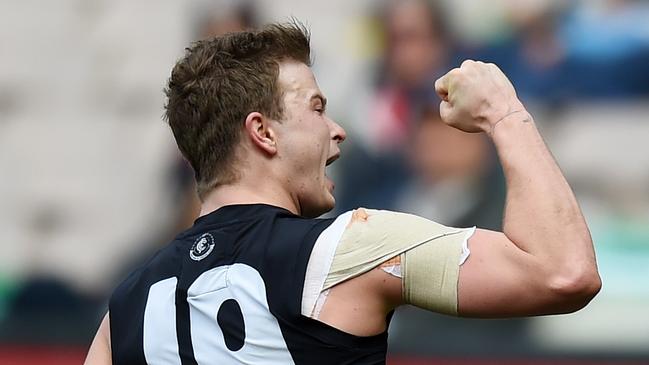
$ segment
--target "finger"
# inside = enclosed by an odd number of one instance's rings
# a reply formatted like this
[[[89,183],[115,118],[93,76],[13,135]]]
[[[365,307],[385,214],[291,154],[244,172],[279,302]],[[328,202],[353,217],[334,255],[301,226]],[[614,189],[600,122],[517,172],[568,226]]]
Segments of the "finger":
[[[441,101],[440,104],[439,111],[441,119],[447,124],[449,124],[451,112],[452,112],[452,108],[449,102],[447,101]]]
[[[476,61],[469,59],[467,59],[463,61],[460,67],[461,68],[466,68],[476,63]]]
[[[448,102],[448,83],[449,79],[448,72],[447,74],[443,76],[436,80],[434,85],[435,89],[436,92],[443,101]]]
[[[489,66],[489,70],[493,76],[498,82],[502,87],[506,87],[513,88],[513,86],[510,81],[507,77],[497,65],[493,63],[488,63],[487,65]]]

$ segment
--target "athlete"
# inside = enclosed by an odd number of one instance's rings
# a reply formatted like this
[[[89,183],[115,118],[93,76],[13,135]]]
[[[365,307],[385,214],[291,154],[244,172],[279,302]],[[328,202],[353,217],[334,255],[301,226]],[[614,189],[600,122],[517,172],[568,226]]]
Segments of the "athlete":
[[[533,119],[517,97],[514,88],[496,65],[468,60],[436,81],[434,88],[441,98],[440,113],[445,123],[468,133],[488,133],[496,148],[506,176],[507,192],[503,232],[448,227],[409,214],[360,208],[331,219],[314,218],[334,208],[333,183],[326,175],[326,167],[340,156],[339,146],[346,138],[345,131],[325,114],[326,101],[310,68],[309,36],[300,25],[272,25],[257,31],[239,32],[195,43],[173,69],[167,90],[166,116],[181,151],[194,168],[202,210],[193,227],[182,233],[117,287],[87,357],[86,364],[385,364],[387,331],[393,309],[408,303],[427,310],[463,317],[514,317],[574,312],[585,306],[601,288],[589,231],[574,196],[538,132]]]

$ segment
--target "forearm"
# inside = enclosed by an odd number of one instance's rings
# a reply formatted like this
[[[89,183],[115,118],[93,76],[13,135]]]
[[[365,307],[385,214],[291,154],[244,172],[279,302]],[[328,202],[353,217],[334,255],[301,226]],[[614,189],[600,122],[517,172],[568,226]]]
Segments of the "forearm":
[[[581,276],[596,274],[595,257],[589,231],[580,209],[572,191],[539,133],[531,116],[524,110],[511,114],[495,125],[490,134],[496,147],[506,178],[507,192],[503,231],[508,238],[521,249],[539,259],[542,267],[548,270],[547,277],[552,280],[575,282],[581,280]]]
[[[591,237],[573,193],[537,130],[533,120],[519,100],[511,83],[496,65],[468,60],[436,81],[435,88],[441,99],[440,114],[445,123],[465,132],[485,132],[490,135],[496,147],[506,177],[507,191],[503,233],[478,229],[468,242],[472,254],[462,266],[459,277],[458,294],[458,313],[467,316],[510,316],[566,313],[583,308],[598,291],[601,284],[597,271]]]

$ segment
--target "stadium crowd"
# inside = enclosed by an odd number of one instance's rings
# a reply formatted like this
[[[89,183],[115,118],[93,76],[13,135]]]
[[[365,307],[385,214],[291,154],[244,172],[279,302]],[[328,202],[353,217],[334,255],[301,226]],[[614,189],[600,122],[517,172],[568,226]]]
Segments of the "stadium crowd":
[[[337,214],[361,206],[414,213],[448,225],[500,229],[505,194],[503,177],[492,147],[484,136],[459,132],[441,123],[433,81],[468,57],[498,64],[530,108],[572,185],[592,228],[605,288],[600,296],[585,312],[561,319],[465,320],[408,309],[399,310],[391,326],[390,354],[441,357],[579,357],[617,359],[649,359],[646,306],[649,302],[649,163],[649,50],[648,3],[630,0],[568,1],[424,1],[336,1],[311,5],[296,1],[140,1],[64,1],[55,3],[0,2],[0,41],[5,59],[0,70],[0,306],[0,354],[17,345],[71,345],[86,349],[105,310],[108,294],[126,273],[193,221],[199,211],[191,169],[180,156],[162,119],[163,85],[187,42],[295,16],[313,29],[314,71],[330,101],[329,112],[348,132],[341,159],[329,172],[336,182]]]

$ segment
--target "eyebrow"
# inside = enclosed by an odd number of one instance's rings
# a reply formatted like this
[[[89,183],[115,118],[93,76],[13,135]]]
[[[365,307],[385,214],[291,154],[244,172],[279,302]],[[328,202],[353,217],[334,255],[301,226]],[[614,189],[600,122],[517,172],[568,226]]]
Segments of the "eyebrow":
[[[317,93],[313,95],[312,95],[310,99],[311,100],[318,99],[321,101],[323,109],[324,108],[326,108],[327,102],[327,98],[322,95],[318,93]]]

